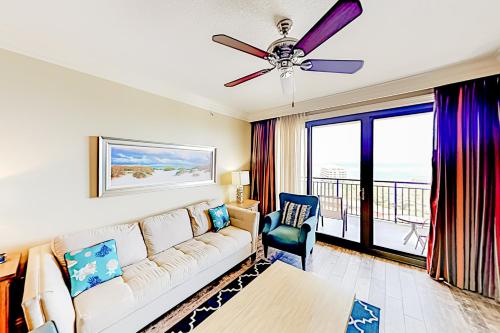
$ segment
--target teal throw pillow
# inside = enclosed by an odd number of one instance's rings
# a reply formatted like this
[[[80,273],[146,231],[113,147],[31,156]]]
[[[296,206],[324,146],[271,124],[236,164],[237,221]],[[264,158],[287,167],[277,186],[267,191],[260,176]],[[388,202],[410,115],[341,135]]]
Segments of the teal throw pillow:
[[[84,291],[109,280],[122,275],[122,271],[118,259],[115,240],[109,240],[104,242],[82,249],[65,253],[64,257],[66,262],[70,278],[71,292],[71,296],[75,297]]]
[[[228,212],[226,207],[225,204],[224,204],[217,207],[209,209],[209,215],[210,215],[214,230],[217,232],[226,227],[230,225],[230,220]]]

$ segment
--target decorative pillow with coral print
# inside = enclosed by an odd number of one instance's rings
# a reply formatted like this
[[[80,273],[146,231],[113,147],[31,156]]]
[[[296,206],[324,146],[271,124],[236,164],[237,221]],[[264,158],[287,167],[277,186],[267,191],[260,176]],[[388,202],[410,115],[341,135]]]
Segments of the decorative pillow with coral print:
[[[89,247],[78,250],[65,253],[64,257],[66,262],[70,278],[71,292],[71,296],[75,297],[84,291],[111,279],[122,275],[122,271],[118,259],[115,240],[109,240]]]

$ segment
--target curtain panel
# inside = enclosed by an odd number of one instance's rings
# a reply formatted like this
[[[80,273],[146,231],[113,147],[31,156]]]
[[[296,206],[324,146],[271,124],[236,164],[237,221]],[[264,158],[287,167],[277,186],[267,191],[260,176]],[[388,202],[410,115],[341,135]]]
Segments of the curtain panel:
[[[275,193],[275,140],[276,118],[252,123],[251,175],[251,190],[250,197],[256,200],[260,201],[260,212],[264,216],[276,210]]]
[[[431,191],[431,225],[427,261],[428,272],[433,278],[445,281],[460,288],[477,292],[500,301],[500,108],[500,75],[488,77],[441,87],[435,89],[435,118],[433,162],[433,179]]]
[[[276,146],[275,150],[276,154],[276,197],[282,192],[298,194],[306,194],[306,139],[305,114],[297,114],[278,118],[276,125]],[[280,200],[276,199],[277,205]]]

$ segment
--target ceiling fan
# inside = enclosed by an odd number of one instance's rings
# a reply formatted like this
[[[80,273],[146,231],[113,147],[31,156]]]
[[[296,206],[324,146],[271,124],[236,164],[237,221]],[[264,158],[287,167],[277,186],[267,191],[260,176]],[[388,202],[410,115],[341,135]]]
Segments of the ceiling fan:
[[[224,87],[233,87],[263,75],[276,68],[279,70],[282,89],[285,95],[291,95],[295,92],[294,77],[294,65],[306,71],[352,74],[358,71],[363,65],[363,60],[346,60],[302,59],[307,55],[363,13],[360,0],[340,0],[299,40],[288,36],[293,21],[289,19],[283,19],[277,23],[277,28],[283,37],[271,43],[266,52],[265,51],[243,42],[223,34],[213,35],[212,40],[218,43],[255,56],[268,61],[272,67],[261,70],[225,84]]]

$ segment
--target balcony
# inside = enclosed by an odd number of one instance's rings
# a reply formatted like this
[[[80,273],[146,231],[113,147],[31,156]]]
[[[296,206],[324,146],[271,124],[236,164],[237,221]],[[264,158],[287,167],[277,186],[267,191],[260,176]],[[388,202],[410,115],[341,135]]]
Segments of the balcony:
[[[373,191],[374,237],[374,244],[380,246],[417,255],[426,255],[426,238],[428,231],[428,222],[430,218],[430,184],[421,182],[391,181],[375,181]],[[312,194],[320,196],[323,206],[328,206],[333,198],[342,198],[342,205],[347,211],[347,228],[344,232],[343,238],[358,242],[360,241],[360,214],[361,210],[360,183],[359,179],[343,179],[314,177],[312,181]],[[341,219],[325,218],[319,223],[318,232],[341,237],[343,224]]]

